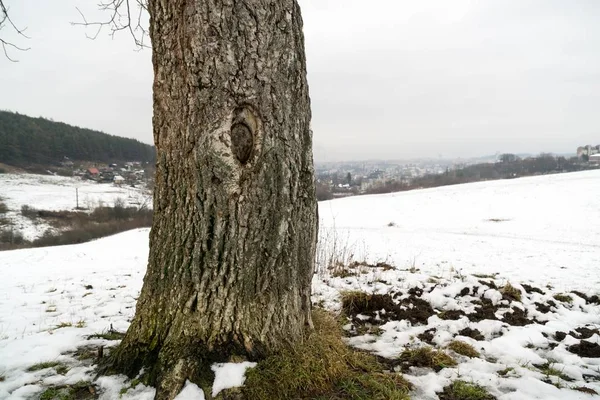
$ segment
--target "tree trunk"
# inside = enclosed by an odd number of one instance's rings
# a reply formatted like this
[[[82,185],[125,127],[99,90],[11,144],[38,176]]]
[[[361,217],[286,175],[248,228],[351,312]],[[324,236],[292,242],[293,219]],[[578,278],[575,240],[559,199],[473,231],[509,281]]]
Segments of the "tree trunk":
[[[312,325],[310,287],[313,272],[317,225],[310,123],[310,112],[300,8],[295,0],[149,0],[154,73],[154,137],[157,149],[157,166],[154,201],[154,217],[150,240],[149,264],[133,321],[122,343],[109,357],[110,369],[133,376],[143,367],[157,390],[156,399],[172,399],[187,379],[203,384],[207,380],[211,362],[242,358],[257,359],[303,337],[303,331]]]

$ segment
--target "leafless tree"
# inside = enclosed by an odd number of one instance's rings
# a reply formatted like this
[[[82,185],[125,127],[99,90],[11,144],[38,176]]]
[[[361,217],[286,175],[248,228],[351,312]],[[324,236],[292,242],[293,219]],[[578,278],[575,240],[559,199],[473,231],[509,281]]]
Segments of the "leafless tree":
[[[129,32],[138,49],[149,48],[148,39],[148,29],[144,24],[144,16],[147,15],[147,0],[105,0],[98,3],[98,9],[107,15],[106,20],[96,21],[89,21],[81,10],[77,8],[82,20],[81,22],[72,22],[72,25],[89,27],[93,29],[93,33],[85,35],[90,39],[95,40],[103,30],[108,29],[111,37],[120,32]]]
[[[188,380],[202,387],[213,380],[212,363],[241,359],[258,360],[303,340],[312,327],[311,283],[314,267],[318,223],[312,152],[311,116],[301,11],[297,0],[190,1],[186,0],[99,0],[107,19],[92,23],[80,12],[83,21],[73,23],[93,30],[92,40],[106,27],[112,37],[119,31],[130,32],[138,48],[148,47],[144,39],[151,38],[154,71],[153,100],[153,130],[158,159],[153,204],[153,215],[147,271],[131,325],[121,343],[100,361],[99,373],[122,373],[132,377],[142,372],[146,383],[156,387],[155,400],[173,400]],[[144,28],[146,10],[151,17],[148,29]]]
[[[25,33],[26,28],[18,28],[11,18],[9,13],[9,9],[4,4],[3,0],[0,0],[0,31],[6,27],[15,31],[17,35],[27,39],[30,39]],[[13,62],[17,62],[19,61],[13,58],[9,55],[9,49],[21,51],[26,51],[30,49],[19,46],[0,35],[0,42],[2,46],[3,51],[7,59]]]

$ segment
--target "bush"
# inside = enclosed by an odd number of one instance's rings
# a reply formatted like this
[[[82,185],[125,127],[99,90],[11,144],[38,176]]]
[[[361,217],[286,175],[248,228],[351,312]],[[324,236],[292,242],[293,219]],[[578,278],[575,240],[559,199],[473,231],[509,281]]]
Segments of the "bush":
[[[9,209],[7,205],[3,202],[0,202],[0,214],[3,213],[5,213],[9,211]]]
[[[39,247],[78,244],[125,231],[140,228],[151,227],[153,212],[147,209],[138,209],[134,207],[124,207],[124,200],[117,200],[114,207],[98,207],[91,213],[76,211],[59,211],[39,210],[27,205],[21,206],[21,214],[31,219],[41,218],[53,226],[55,230],[48,230],[39,238],[31,242],[25,241],[21,233],[6,228],[0,232],[0,250],[12,249],[26,247]]]
[[[38,210],[28,205],[22,205],[21,208],[21,215],[28,218],[33,219],[37,218],[38,216]]]
[[[333,199],[334,197],[332,192],[328,185],[319,183],[316,186],[316,193],[317,201],[324,201]]]
[[[0,243],[5,244],[17,245],[21,245],[25,243],[24,235],[20,231],[10,228],[5,228],[0,230]]]
[[[48,230],[43,236],[33,241],[32,245],[36,247],[55,246],[84,243],[96,239],[112,235],[129,230],[151,226],[151,220],[143,218],[123,221],[116,221],[94,224],[86,224],[64,231],[57,233]]]

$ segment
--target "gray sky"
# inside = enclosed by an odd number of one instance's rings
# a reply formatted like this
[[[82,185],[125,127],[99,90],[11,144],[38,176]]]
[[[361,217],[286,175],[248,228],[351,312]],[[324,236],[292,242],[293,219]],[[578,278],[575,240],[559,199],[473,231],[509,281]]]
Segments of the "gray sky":
[[[424,1],[376,0],[300,0],[303,10],[313,117],[315,157],[317,161],[383,158],[446,157],[468,157],[504,152],[574,152],[578,145],[600,143],[600,2],[593,0],[454,0]],[[0,108],[52,119],[151,142],[152,93],[151,51],[136,52],[130,38],[124,34],[112,40],[105,33],[96,41],[86,40],[83,28],[69,26],[69,22],[79,18],[75,6],[93,15],[93,2],[86,0],[6,0],[16,23],[27,26],[31,41],[15,40],[18,44],[32,47],[27,53],[10,53],[21,61],[13,64],[0,56]],[[0,35],[11,38],[5,27]]]

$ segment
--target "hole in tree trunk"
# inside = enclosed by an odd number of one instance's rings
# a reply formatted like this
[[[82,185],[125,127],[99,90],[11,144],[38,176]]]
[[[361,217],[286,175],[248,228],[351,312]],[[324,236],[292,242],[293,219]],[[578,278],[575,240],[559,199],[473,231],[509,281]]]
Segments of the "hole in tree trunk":
[[[192,312],[196,312],[197,311],[198,301],[198,297],[196,296],[193,301],[191,306],[191,310]]]
[[[243,165],[247,163],[251,156],[253,147],[254,141],[253,135],[250,128],[246,124],[242,123],[235,123],[231,129],[231,141],[232,151],[235,156]]]

